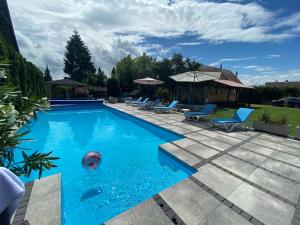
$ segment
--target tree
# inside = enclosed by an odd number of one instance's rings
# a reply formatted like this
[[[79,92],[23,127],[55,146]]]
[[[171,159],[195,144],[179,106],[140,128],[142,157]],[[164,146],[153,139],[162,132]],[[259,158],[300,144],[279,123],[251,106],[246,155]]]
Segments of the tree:
[[[6,167],[20,177],[22,175],[29,177],[32,171],[38,172],[40,178],[43,171],[57,166],[52,162],[60,158],[50,156],[52,152],[46,153],[40,153],[36,151],[32,153],[26,153],[27,149],[23,149],[18,146],[25,141],[31,141],[23,137],[28,134],[30,130],[26,125],[30,122],[32,118],[36,119],[37,111],[49,109],[48,100],[44,98],[39,99],[23,97],[20,91],[16,91],[0,82],[0,167]],[[1,63],[6,62],[4,58],[0,62],[1,79],[5,79],[7,70]],[[16,162],[16,151],[21,151],[22,155],[20,160]]]
[[[102,87],[106,85],[107,76],[105,74],[101,69],[100,66],[97,71],[97,73],[89,75],[87,83],[91,85],[99,86],[103,86]]]
[[[119,83],[117,79],[113,78],[109,78],[107,81],[107,96],[118,97],[120,97],[121,93]]]
[[[17,91],[18,90],[22,91],[22,96],[27,97],[40,97],[45,96],[45,90],[43,80],[43,73],[33,64],[25,59],[20,53],[16,52],[15,48],[8,44],[5,40],[0,33],[0,59],[3,66],[3,64],[7,67],[9,63],[9,70],[6,71],[6,76],[5,83],[6,85],[15,87]]]
[[[114,66],[111,72],[111,78],[117,79],[117,77],[115,68]]]
[[[47,65],[45,70],[44,73],[44,81],[52,81],[52,79],[49,68],[48,69],[48,65]]]
[[[174,54],[172,58],[171,57],[172,73],[175,74],[179,74],[185,72],[186,72],[185,61],[184,63],[183,56],[180,54]]]
[[[129,92],[133,90],[134,89],[134,85],[133,81],[136,77],[136,73],[135,69],[136,69],[135,65],[135,61],[132,59],[130,55],[128,55],[119,61],[116,66],[116,76],[119,82],[121,90],[127,92]]]
[[[93,74],[97,71],[96,70],[93,63],[91,61],[91,56],[90,52],[88,48],[83,41],[77,31],[74,31],[74,34],[72,35],[67,43],[64,61],[64,72],[69,75],[72,79],[77,81],[82,82],[87,80],[89,75]]]
[[[156,78],[155,71],[155,61],[152,57],[148,56],[144,53],[143,55],[136,58],[135,59],[135,65],[136,77],[137,79],[142,78],[149,77]]]

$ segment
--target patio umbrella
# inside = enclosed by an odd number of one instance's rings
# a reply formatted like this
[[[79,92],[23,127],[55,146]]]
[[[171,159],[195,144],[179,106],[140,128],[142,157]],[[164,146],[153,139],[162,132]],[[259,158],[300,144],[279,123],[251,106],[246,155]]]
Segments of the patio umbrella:
[[[164,83],[164,81],[159,80],[148,77],[140,79],[138,79],[134,80],[134,83],[145,85],[153,86],[155,85],[159,85]],[[148,91],[149,93],[149,88]]]
[[[221,74],[221,72],[206,72],[194,71],[190,71],[188,72],[187,72],[175,75],[174,76],[170,76],[170,78],[177,82],[187,83],[191,83],[189,97],[189,104],[191,104],[192,100],[192,96],[193,88],[195,85],[195,83],[198,83],[206,81],[215,80],[219,79]]]
[[[134,83],[146,85],[157,85],[165,83],[163,82],[165,81],[158,80],[148,77],[140,79],[138,79],[134,80]]]

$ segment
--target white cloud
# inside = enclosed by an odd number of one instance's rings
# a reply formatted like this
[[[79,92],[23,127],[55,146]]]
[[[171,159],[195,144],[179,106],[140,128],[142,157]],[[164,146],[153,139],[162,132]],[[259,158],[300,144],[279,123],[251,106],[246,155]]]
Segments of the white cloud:
[[[281,70],[277,70],[272,68],[268,68],[268,72],[264,71],[253,71],[250,73],[240,73],[239,77],[243,83],[250,85],[261,85],[267,83],[265,82],[279,81],[283,81],[287,80],[292,81],[299,81],[300,79],[300,68],[298,69],[284,70],[286,71]]]
[[[176,44],[179,46],[192,46],[204,44],[204,42],[200,42],[199,41],[195,42],[182,42]]]
[[[58,0],[54,1],[44,0],[15,0],[9,2],[10,10],[21,52],[30,60],[42,68],[48,63],[57,78],[63,76],[63,54],[66,43],[73,30],[77,29],[91,50],[93,57],[97,66],[101,66],[108,73],[116,61],[127,54],[138,55],[145,51],[162,56],[177,47],[166,48],[158,46],[148,46],[143,44],[146,37],[174,37],[184,35],[188,33],[194,35],[200,40],[204,40],[215,43],[221,43],[227,41],[249,42],[280,41],[293,37],[299,33],[298,13],[278,22],[277,14],[267,10],[257,3],[241,4],[237,2],[229,3],[221,3],[202,1],[180,0],[171,2],[166,0],[87,0],[83,1],[73,0]],[[273,28],[281,28],[281,32],[272,32]],[[186,42],[180,45],[188,45]]]
[[[256,57],[244,57],[240,58],[227,58],[219,59],[218,61],[208,64],[211,66],[216,66],[221,64],[225,62],[230,62],[243,61],[254,60],[258,58]]]
[[[272,54],[265,56],[266,59],[270,59],[279,58],[282,56],[278,54]]]

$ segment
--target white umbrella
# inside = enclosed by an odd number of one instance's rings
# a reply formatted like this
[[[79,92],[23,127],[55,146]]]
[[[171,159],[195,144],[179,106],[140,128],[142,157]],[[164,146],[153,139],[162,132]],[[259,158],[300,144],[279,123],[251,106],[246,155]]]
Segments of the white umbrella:
[[[163,82],[165,81],[158,80],[148,77],[140,79],[138,79],[134,80],[134,83],[146,85],[157,85],[165,83]]]
[[[215,80],[220,78],[221,72],[206,72],[194,71],[190,71],[188,72],[187,72],[179,74],[172,76],[170,76],[170,78],[177,82],[196,83],[202,82],[204,81]]]
[[[189,71],[187,72],[186,72],[172,76],[170,76],[170,78],[177,82],[190,83],[191,83],[190,91],[189,96],[189,104],[193,103],[192,102],[192,94],[193,86],[195,86],[195,83],[198,83],[206,81],[215,80],[219,79],[221,74],[221,72],[207,72],[193,71]]]

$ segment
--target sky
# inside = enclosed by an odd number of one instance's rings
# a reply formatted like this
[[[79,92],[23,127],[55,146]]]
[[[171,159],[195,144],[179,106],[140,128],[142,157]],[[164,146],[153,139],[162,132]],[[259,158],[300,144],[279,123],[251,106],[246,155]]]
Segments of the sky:
[[[101,67],[108,75],[117,61],[129,54],[135,57],[145,53],[157,58],[158,60],[171,57],[175,53],[180,53],[186,58],[191,58],[203,64],[219,67],[222,63],[223,68],[238,72],[238,76],[243,83],[254,85],[263,84],[268,81],[300,81],[300,0],[177,0],[57,0],[53,1],[45,0],[8,0],[11,16],[20,50],[23,55],[43,70],[47,64],[54,79],[58,79],[66,76],[63,71],[63,61],[66,42],[76,29],[90,49],[95,66]]]

